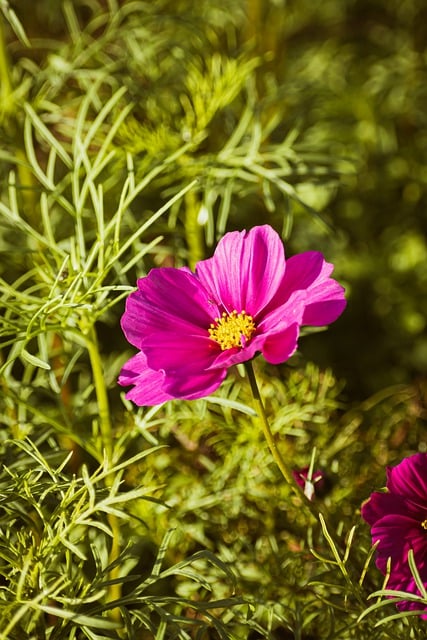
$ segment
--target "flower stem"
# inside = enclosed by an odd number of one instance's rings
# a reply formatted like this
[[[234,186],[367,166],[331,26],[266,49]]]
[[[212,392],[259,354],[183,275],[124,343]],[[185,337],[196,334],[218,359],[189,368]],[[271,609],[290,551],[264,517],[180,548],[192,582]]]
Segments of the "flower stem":
[[[89,330],[86,343],[91,364],[98,406],[99,424],[103,449],[105,458],[106,470],[108,471],[113,466],[113,439],[107,391],[102,363],[95,326],[93,323]],[[112,564],[116,562],[120,554],[120,530],[119,521],[116,515],[112,514],[107,515],[112,534],[112,542],[109,557],[109,563]],[[120,576],[120,567],[116,564],[111,570],[109,576],[111,583],[108,588],[108,601],[113,602],[118,601],[121,597],[121,583],[116,581]],[[120,621],[121,617],[118,607],[111,610],[111,617],[116,621]],[[112,483],[108,475],[106,481],[107,486],[111,486]]]
[[[185,196],[186,213],[185,218],[185,234],[188,250],[188,262],[190,267],[194,269],[196,263],[204,257],[204,252],[203,231],[202,227],[198,222],[198,214],[200,209],[200,205],[193,191],[188,191]]]
[[[86,343],[91,364],[98,407],[99,422],[102,444],[107,462],[109,468],[112,462],[113,443],[112,438],[112,428],[111,424],[107,392],[104,373],[98,345],[96,330],[94,325],[91,325]]]
[[[249,380],[254,400],[256,405],[257,413],[261,420],[264,435],[268,444],[269,448],[276,463],[284,478],[298,497],[300,498],[305,506],[317,522],[319,516],[318,512],[312,502],[305,497],[304,490],[294,480],[293,475],[291,470],[283,458],[278,448],[268,420],[259,390],[251,360],[244,364]]]
[[[7,54],[5,35],[2,19],[0,17],[0,97],[2,104],[2,111],[8,113],[12,110],[12,85],[9,62]]]
[[[249,380],[258,415],[260,417],[263,429],[264,435],[274,459],[282,474],[285,480],[293,487],[295,486],[291,471],[282,456],[277,446],[274,436],[271,431],[269,423],[257,384],[252,362],[250,361],[245,363],[245,367]]]

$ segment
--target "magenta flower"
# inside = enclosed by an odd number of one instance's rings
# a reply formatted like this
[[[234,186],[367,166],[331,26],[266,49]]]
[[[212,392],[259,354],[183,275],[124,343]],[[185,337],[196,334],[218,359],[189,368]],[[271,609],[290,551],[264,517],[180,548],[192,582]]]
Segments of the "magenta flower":
[[[388,589],[398,590],[421,596],[408,563],[408,553],[412,548],[416,566],[423,584],[427,586],[427,454],[419,453],[405,459],[394,468],[387,468],[387,492],[374,492],[362,506],[362,516],[371,527],[372,543],[378,543],[376,561],[377,568],[385,575],[388,561],[390,561],[390,575],[387,585]],[[423,608],[426,612],[421,617],[427,620],[427,605],[423,605],[414,601],[404,601],[397,604],[400,610],[419,610]]]
[[[303,490],[304,495],[311,501],[315,498],[316,493],[319,497],[325,489],[326,485],[326,477],[323,471],[319,469],[311,471],[309,467],[304,467],[304,468],[292,471],[292,474],[295,481]]]
[[[140,405],[155,405],[174,398],[195,399],[208,395],[219,387],[231,366],[251,359],[260,351],[268,362],[276,364],[286,361],[296,350],[301,325],[323,326],[333,322],[342,312],[346,304],[343,287],[330,277],[333,267],[317,252],[307,252],[285,260],[284,249],[279,235],[266,224],[247,231],[227,233],[219,242],[212,258],[199,262],[194,273],[187,268],[155,268],[137,282],[138,289],[129,295],[121,324],[127,340],[140,351],[124,365],[119,378],[120,386],[134,385],[125,397]]]

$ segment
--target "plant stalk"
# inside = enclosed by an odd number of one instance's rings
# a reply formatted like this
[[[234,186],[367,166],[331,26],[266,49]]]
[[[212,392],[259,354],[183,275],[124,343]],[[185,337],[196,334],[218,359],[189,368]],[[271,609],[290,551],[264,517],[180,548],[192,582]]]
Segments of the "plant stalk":
[[[109,405],[104,373],[100,354],[95,326],[92,324],[86,342],[92,370],[98,407],[99,425],[103,449],[107,463],[107,469],[111,466],[113,449],[112,428],[110,417]]]
[[[7,53],[4,28],[3,24],[3,20],[0,16],[0,97],[3,113],[9,113],[12,109],[12,85],[9,61]]]
[[[252,363],[253,362],[249,361],[245,363],[245,368],[247,373],[256,407],[257,413],[262,422],[263,432],[272,455],[285,480],[293,487],[295,487],[295,483],[291,471],[282,456],[278,448],[273,434],[271,430],[259,390],[256,379]]]
[[[92,369],[98,408],[99,421],[99,425],[106,468],[107,473],[113,465],[113,438],[107,390],[105,382],[105,379],[95,326],[92,324],[88,334],[88,338],[86,342]],[[115,563],[120,554],[120,532],[119,519],[113,514],[108,514],[108,520],[112,535],[112,542],[109,557],[109,564]],[[120,566],[116,564],[111,570],[109,576],[112,583],[108,588],[108,602],[116,602],[121,599],[122,591],[122,586],[120,582],[113,582],[120,578]],[[117,621],[121,620],[120,610],[114,607],[111,611],[111,617]],[[107,486],[111,486],[111,480],[107,474],[106,482]]]
[[[190,268],[194,269],[197,262],[203,259],[204,255],[204,250],[203,229],[198,220],[198,216],[200,208],[200,203],[193,191],[188,191],[185,196],[185,205],[186,209],[185,220],[185,237],[188,249],[188,261]]]
[[[317,522],[319,518],[319,514],[314,504],[307,497],[304,493],[303,488],[298,485],[295,481],[291,470],[283,458],[278,447],[274,436],[271,430],[257,383],[252,363],[253,362],[249,361],[244,364],[249,380],[258,415],[261,420],[264,435],[270,450],[275,461],[284,478],[309,512]]]

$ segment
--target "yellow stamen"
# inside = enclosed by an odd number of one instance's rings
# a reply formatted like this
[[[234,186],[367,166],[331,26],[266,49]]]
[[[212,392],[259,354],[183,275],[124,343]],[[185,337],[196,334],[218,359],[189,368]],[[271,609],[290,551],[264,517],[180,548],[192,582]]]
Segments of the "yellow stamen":
[[[209,331],[210,337],[218,343],[222,350],[226,350],[235,347],[240,347],[244,346],[254,333],[256,328],[253,318],[244,311],[238,312],[235,310],[228,314],[223,311],[222,318],[215,318],[215,323],[211,324]]]
[[[427,530],[427,519],[426,519],[422,522],[421,523],[421,527],[426,530]]]

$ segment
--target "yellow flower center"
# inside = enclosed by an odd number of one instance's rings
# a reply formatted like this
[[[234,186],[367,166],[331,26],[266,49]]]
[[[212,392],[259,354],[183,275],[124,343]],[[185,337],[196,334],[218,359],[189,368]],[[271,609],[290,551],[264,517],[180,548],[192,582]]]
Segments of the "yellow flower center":
[[[253,318],[244,311],[238,312],[235,310],[228,314],[223,311],[222,318],[215,318],[215,323],[210,324],[209,333],[210,337],[218,343],[222,350],[226,350],[235,347],[240,347],[245,346],[246,342],[250,340],[256,329]]]
[[[422,522],[421,523],[421,527],[426,530],[427,530],[427,519],[426,519]]]

